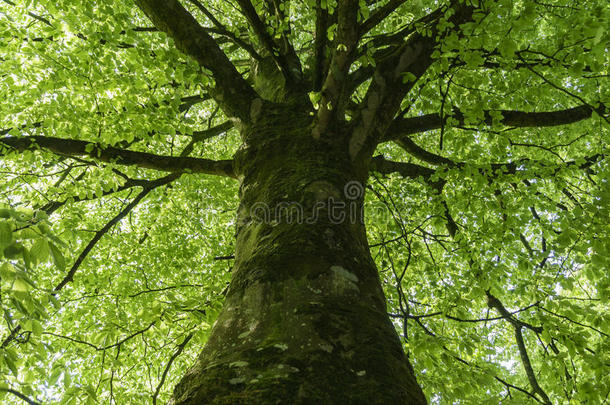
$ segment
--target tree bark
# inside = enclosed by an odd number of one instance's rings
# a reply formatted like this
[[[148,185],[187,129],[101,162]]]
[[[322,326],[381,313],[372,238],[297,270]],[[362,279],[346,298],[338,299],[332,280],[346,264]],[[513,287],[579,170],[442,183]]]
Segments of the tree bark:
[[[313,115],[304,108],[266,104],[250,126],[242,129],[243,145],[235,158],[235,169],[241,181],[234,268],[224,307],[198,360],[175,388],[171,404],[425,404],[426,400],[418,385],[395,330],[386,313],[386,305],[377,270],[369,252],[363,220],[364,185],[368,169],[365,163],[354,163],[349,159],[349,127],[329,128],[324,141],[312,139]]]

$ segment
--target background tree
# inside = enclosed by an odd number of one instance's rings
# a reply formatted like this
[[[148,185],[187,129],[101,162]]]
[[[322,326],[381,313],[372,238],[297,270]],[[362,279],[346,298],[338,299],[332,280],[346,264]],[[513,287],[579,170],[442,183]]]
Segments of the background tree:
[[[264,397],[287,401],[423,403],[418,383],[431,403],[607,403],[610,391],[608,348],[609,248],[608,82],[609,8],[605,0],[573,1],[281,0],[142,0],[99,2],[3,0],[0,18],[0,128],[0,297],[4,322],[0,327],[0,394],[6,403],[163,403],[172,398],[177,403],[204,403],[214,397],[223,403],[257,403]],[[356,221],[295,221],[278,204],[299,203],[308,217],[331,198],[351,208]],[[254,215],[259,202],[270,208],[264,221]],[[362,206],[366,231],[360,224]]]

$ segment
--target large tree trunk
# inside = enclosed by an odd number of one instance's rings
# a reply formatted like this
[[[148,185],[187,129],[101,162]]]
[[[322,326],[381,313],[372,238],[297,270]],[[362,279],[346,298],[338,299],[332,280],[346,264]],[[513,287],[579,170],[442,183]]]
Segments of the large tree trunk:
[[[348,128],[335,128],[324,138],[332,141],[316,141],[311,137],[312,115],[298,108],[267,106],[252,113],[259,116],[255,124],[242,130],[243,146],[236,159],[241,181],[235,264],[224,307],[197,362],[176,387],[172,401],[176,404],[422,404],[427,402],[417,383],[394,328],[386,313],[386,306],[376,267],[370,255],[362,219],[363,187],[367,174],[366,163],[353,164],[348,155]]]

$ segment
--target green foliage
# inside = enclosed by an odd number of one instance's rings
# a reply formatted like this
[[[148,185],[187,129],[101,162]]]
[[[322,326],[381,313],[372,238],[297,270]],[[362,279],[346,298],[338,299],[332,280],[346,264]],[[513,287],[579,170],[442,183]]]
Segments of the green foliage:
[[[609,394],[610,274],[610,166],[605,157],[582,169],[585,157],[608,154],[608,122],[598,114],[572,125],[545,127],[503,127],[501,110],[552,111],[585,104],[595,108],[610,105],[609,8],[605,0],[498,1],[487,4],[491,12],[479,13],[457,33],[446,36],[432,54],[436,60],[422,77],[403,71],[404,81],[417,83],[403,101],[403,112],[412,117],[436,112],[447,119],[443,128],[413,135],[417,145],[464,164],[436,169],[434,180],[444,181],[442,193],[421,179],[410,181],[397,176],[371,177],[366,212],[371,252],[378,264],[392,318],[431,404],[533,404],[531,385],[521,363],[512,325],[487,304],[486,291],[499,298],[518,320],[543,330],[522,329],[536,378],[554,403],[593,404],[606,402]],[[46,151],[15,152],[0,146],[0,304],[4,322],[0,326],[0,403],[16,401],[9,388],[48,404],[147,403],[159,388],[158,402],[166,401],[175,382],[194,361],[222,305],[232,261],[214,258],[232,255],[237,185],[228,179],[186,174],[150,192],[135,208],[102,235],[70,281],[55,291],[95,235],[137,196],[145,182],[163,177],[152,170],[59,155]],[[179,51],[165,34],[140,28],[152,25],[131,1],[16,1],[0,5],[0,128],[3,136],[41,135],[90,142],[90,153],[96,144],[177,157],[198,133],[228,120],[211,99],[184,107],[192,98],[205,97],[215,83],[209,72]],[[312,71],[316,1],[280,2],[285,18],[278,18],[259,1],[252,2],[264,16],[274,39],[285,35],[297,50],[306,72]],[[442,1],[406,1],[364,37],[351,71],[379,65],[377,38],[405,27],[437,8]],[[229,160],[240,146],[236,128],[192,146],[191,157]],[[250,43],[257,42],[244,17],[226,0],[203,1],[235,36]],[[239,72],[248,76],[248,52],[219,34],[218,41]],[[393,143],[383,143],[376,151],[398,161],[422,163]],[[363,22],[388,2],[360,1],[358,19]],[[490,163],[519,162],[515,172],[493,173]],[[194,337],[169,369],[168,361],[189,334]],[[213,25],[189,2],[182,2],[206,28]],[[324,32],[329,42],[337,39],[337,25],[331,22]],[[370,80],[364,80],[351,101],[362,101]],[[447,208],[459,230],[452,238],[447,228]],[[338,2],[322,0],[321,7],[332,14]],[[321,92],[311,91],[311,102],[319,107]]]

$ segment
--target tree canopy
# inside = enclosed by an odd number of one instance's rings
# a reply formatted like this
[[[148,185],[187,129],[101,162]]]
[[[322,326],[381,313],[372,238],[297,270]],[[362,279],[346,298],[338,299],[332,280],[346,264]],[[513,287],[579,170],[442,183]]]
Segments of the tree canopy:
[[[548,403],[593,404],[610,402],[610,315],[610,194],[608,152],[610,128],[609,34],[610,8],[605,0],[438,1],[434,0],[135,0],[90,1],[4,0],[0,5],[0,292],[0,401],[35,403],[164,403],[205,342],[222,304],[231,275],[239,181],[232,158],[242,145],[239,129],[258,114],[258,99],[279,104],[305,98],[315,119],[312,138],[320,138],[335,121],[368,133],[349,145],[354,159],[372,159],[364,209],[369,247],[380,272],[389,312],[421,385],[431,403],[496,404]]]

